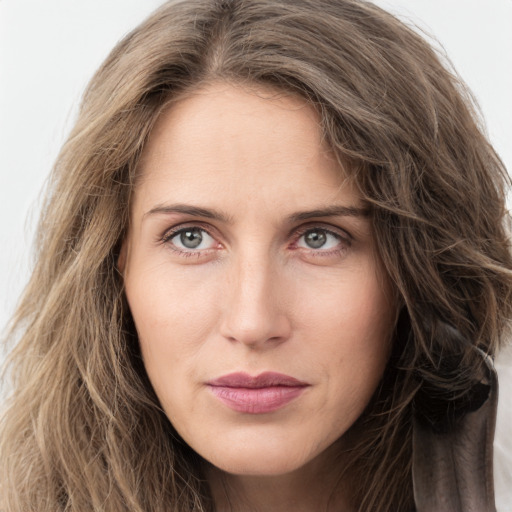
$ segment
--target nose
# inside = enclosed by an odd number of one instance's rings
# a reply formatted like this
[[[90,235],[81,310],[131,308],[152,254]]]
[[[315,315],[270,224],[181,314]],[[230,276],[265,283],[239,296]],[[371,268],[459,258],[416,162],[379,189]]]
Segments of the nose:
[[[259,349],[275,346],[289,339],[291,332],[290,316],[286,309],[286,301],[284,295],[287,289],[280,281],[277,270],[267,261],[258,258],[255,262],[244,260],[233,266],[223,289],[225,300],[221,322],[221,332],[222,336],[232,342],[239,342],[253,349]]]

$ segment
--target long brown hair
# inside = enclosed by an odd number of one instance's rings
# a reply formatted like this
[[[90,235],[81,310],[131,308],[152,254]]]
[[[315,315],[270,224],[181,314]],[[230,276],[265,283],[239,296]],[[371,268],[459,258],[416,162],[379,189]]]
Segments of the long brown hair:
[[[143,368],[135,332],[116,265],[119,248],[127,229],[130,198],[142,149],[164,104],[210,80],[266,85],[302,96],[318,110],[325,138],[341,162],[349,162],[350,174],[372,212],[373,228],[381,258],[399,297],[400,310],[393,353],[383,381],[357,427],[366,434],[353,445],[349,468],[354,484],[354,499],[360,511],[406,511],[413,506],[411,479],[411,418],[414,411],[441,430],[463,413],[481,368],[474,346],[493,355],[500,345],[512,312],[512,262],[506,230],[505,188],[509,181],[502,163],[483,135],[470,96],[463,85],[422,38],[389,14],[367,2],[353,0],[188,0],[166,3],[116,47],[93,78],[84,96],[78,119],[55,165],[38,232],[36,265],[13,322],[9,340],[18,339],[9,361],[14,393],[1,423],[0,509],[23,512],[106,510],[139,512],[209,510],[213,508],[197,456],[180,440],[160,408]]]

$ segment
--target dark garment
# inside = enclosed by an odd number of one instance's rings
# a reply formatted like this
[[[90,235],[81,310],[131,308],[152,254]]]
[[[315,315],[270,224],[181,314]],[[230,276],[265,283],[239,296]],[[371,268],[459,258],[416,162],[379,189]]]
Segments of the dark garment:
[[[415,419],[413,431],[413,481],[415,502],[417,512],[495,512],[493,473],[493,445],[497,405],[498,389],[497,376],[490,358],[484,355],[489,372],[484,384],[490,388],[487,398],[478,409],[465,415],[453,430],[446,432],[437,432]]]

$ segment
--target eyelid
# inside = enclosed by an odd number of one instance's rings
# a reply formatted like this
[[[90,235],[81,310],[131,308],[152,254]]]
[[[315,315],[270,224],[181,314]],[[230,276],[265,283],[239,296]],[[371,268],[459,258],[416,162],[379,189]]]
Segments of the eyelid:
[[[190,257],[194,256],[200,258],[220,249],[223,245],[219,241],[219,236],[213,233],[212,225],[210,225],[195,221],[180,223],[179,224],[167,229],[158,239],[158,243],[165,246],[175,254],[181,257]],[[171,242],[172,239],[179,234],[188,229],[196,229],[204,232],[215,241],[216,246],[202,249],[189,249],[180,247]]]
[[[221,238],[214,227],[210,224],[199,221],[188,221],[176,225],[166,229],[162,235],[158,237],[158,242],[163,244],[172,245],[172,250],[178,253],[190,255],[191,254],[199,255],[218,248],[213,248],[193,250],[184,250],[169,243],[171,239],[181,232],[190,229],[199,229],[204,231],[220,245],[222,245],[219,239]],[[312,221],[292,229],[287,237],[292,239],[290,247],[297,249],[303,249],[295,246],[299,239],[307,232],[315,229],[324,231],[339,239],[343,243],[350,248],[354,239],[352,235],[346,230],[338,226],[323,222],[316,222]],[[316,253],[334,253],[344,249],[315,249],[311,248],[310,251]],[[309,250],[304,248],[305,251]]]
[[[311,262],[317,261],[323,263],[334,261],[331,259],[335,257],[337,262],[340,258],[344,258],[351,249],[354,240],[351,234],[339,227],[323,223],[313,222],[299,227],[295,232],[292,242],[288,249],[299,252],[306,261]],[[307,233],[314,230],[322,231],[330,235],[336,239],[336,245],[333,247],[328,247],[310,248],[299,245],[301,238]]]
[[[210,225],[195,221],[191,221],[178,224],[170,228],[167,228],[161,236],[159,236],[159,240],[163,243],[167,242],[177,234],[187,229],[199,229],[204,231],[211,237],[217,240],[218,236],[213,233],[213,229]]]
[[[316,229],[322,230],[335,236],[341,239],[350,244],[353,242],[354,238],[347,230],[331,224],[320,222],[311,222],[294,229],[291,233],[295,233],[295,241],[303,235],[309,231]]]

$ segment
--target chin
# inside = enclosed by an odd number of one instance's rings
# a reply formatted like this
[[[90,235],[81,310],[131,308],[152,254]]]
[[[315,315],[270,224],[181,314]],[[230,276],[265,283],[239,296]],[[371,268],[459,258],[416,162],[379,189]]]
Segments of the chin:
[[[238,447],[234,446],[229,450],[210,454],[205,458],[215,467],[227,473],[239,475],[266,476],[272,476],[283,475],[294,471],[300,468],[309,462],[317,454],[314,454],[310,457],[303,453],[297,453],[296,448],[289,446],[282,446],[278,448],[267,446],[252,446]]]
[[[295,463],[291,461],[276,460],[274,461],[263,460],[255,461],[242,460],[234,459],[236,460],[220,461],[216,464],[212,462],[213,465],[224,472],[235,475],[258,476],[277,476],[290,473],[302,467],[302,463]]]

